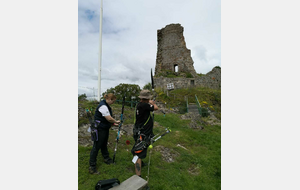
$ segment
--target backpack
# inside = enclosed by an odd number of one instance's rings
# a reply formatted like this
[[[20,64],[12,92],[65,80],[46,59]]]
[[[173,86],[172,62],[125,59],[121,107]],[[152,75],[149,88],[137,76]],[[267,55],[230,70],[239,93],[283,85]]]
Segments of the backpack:
[[[103,180],[99,180],[96,185],[95,188],[95,190],[107,190],[115,186],[117,186],[121,183],[120,182],[117,178],[113,178],[111,179]]]

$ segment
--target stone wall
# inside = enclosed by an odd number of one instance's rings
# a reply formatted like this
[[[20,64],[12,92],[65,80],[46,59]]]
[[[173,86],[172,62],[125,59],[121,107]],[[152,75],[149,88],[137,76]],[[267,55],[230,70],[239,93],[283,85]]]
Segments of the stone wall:
[[[155,88],[166,89],[167,89],[167,84],[172,83],[174,84],[174,89],[188,88],[195,87],[205,87],[215,89],[220,89],[221,87],[221,68],[219,67],[215,67],[209,72],[205,75],[193,78],[175,77],[177,78],[158,77],[154,77]]]

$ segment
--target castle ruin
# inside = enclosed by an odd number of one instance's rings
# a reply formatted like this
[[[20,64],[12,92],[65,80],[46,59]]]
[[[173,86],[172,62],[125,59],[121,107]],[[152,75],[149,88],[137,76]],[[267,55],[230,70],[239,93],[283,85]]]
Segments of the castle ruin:
[[[183,34],[184,28],[179,24],[171,24],[157,31],[157,54],[155,70],[154,80],[156,88],[167,89],[168,84],[173,84],[174,89],[186,88],[193,87],[206,87],[216,89],[220,89],[221,85],[221,69],[219,66],[215,67],[211,71],[204,75],[197,74],[194,68],[194,63],[191,56],[191,52],[186,46],[185,40]]]

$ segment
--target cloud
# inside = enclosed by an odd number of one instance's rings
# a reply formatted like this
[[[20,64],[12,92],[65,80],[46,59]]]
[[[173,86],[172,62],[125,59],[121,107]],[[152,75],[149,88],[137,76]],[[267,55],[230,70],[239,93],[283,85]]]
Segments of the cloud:
[[[195,50],[195,55],[201,60],[205,62],[207,62],[207,50],[204,46],[200,45],[201,46],[197,46],[193,49]]]
[[[101,92],[102,92],[121,83],[138,84],[141,88],[150,81],[150,69],[155,69],[157,48],[157,31],[172,23],[180,23],[184,28],[184,35],[187,47],[191,52],[196,72],[208,73],[216,64],[220,65],[220,0],[203,1],[205,0],[191,1],[174,0],[172,1],[161,1],[157,0],[149,1],[132,0],[132,1],[119,0],[109,1],[103,0],[102,45],[102,53]],[[78,85],[97,88],[98,84],[99,40],[100,6],[100,1],[88,0],[78,0]]]

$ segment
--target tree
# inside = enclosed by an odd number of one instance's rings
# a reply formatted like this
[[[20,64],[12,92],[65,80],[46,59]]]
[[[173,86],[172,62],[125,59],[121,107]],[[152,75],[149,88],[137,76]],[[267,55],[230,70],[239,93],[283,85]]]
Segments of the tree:
[[[130,101],[135,99],[132,99],[132,97],[136,97],[135,98],[136,101],[138,96],[141,90],[139,86],[140,85],[130,84],[124,84],[122,83],[113,88],[108,89],[107,91],[102,94],[104,96],[105,94],[112,93],[118,98],[116,99],[122,101],[124,94],[125,96],[125,101]],[[130,105],[130,103],[125,103],[128,105]]]
[[[113,88],[108,88],[110,89],[106,89],[108,90],[102,93],[102,97],[104,97],[105,94],[111,93],[115,94],[115,89]]]
[[[146,89],[151,91],[152,90],[152,86],[150,82],[144,86],[143,89],[146,90]]]
[[[78,96],[78,101],[86,101],[87,99],[87,98],[86,94],[82,94]]]

